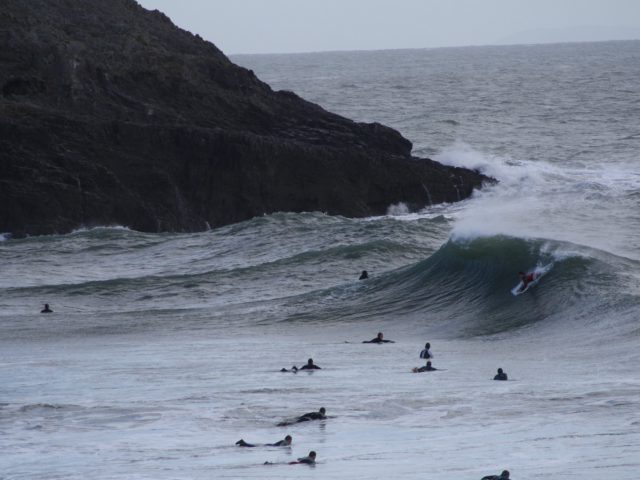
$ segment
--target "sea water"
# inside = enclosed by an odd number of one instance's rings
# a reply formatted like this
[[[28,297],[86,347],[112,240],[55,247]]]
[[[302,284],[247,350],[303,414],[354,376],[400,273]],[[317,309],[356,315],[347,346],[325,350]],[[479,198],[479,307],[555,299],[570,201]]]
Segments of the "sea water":
[[[480,170],[500,181],[465,201],[409,213],[400,204],[383,217],[356,219],[327,216],[320,212],[278,213],[206,232],[191,234],[148,234],[117,227],[78,230],[71,234],[14,239],[4,234],[0,248],[0,479],[150,479],[335,478],[476,479],[508,469],[514,479],[637,479],[640,468],[640,324],[640,168],[640,42],[601,43],[233,57],[276,89],[285,89],[357,121],[378,121],[398,129],[414,143],[414,154]],[[517,271],[550,268],[537,286],[514,298],[509,290],[518,283]],[[279,428],[278,421],[326,407],[329,419]],[[431,342],[436,372],[412,374],[426,341]],[[292,434],[292,447],[239,448],[233,444],[241,438],[254,443],[272,443]],[[310,356],[323,370],[281,374],[281,367],[301,366]],[[316,467],[287,464],[312,450],[318,452]],[[362,344],[381,331],[395,344]],[[510,376],[506,383],[491,380],[499,366]],[[49,303],[55,313],[39,314],[43,303]],[[361,270],[369,271],[369,280],[357,281]]]

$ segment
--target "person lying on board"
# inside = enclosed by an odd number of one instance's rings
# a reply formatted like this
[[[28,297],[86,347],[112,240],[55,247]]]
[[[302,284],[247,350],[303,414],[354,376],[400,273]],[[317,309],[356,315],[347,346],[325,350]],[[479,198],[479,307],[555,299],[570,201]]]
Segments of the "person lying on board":
[[[297,461],[291,462],[288,463],[290,464],[307,464],[312,465],[310,464],[315,464],[316,455],[316,451],[310,451],[307,457],[302,457],[297,459]]]
[[[388,340],[384,340],[383,338],[383,334],[382,332],[378,332],[377,336],[373,339],[368,341],[364,341],[361,343],[379,343],[377,344],[384,343],[395,343],[394,341]]]
[[[491,475],[483,477],[481,480],[508,480],[510,479],[510,475],[509,471],[505,470],[499,475]]]
[[[284,439],[273,443],[267,444],[252,444],[248,443],[241,439],[234,444],[241,447],[247,447],[268,446],[272,446],[276,447],[283,446],[290,446],[292,442],[292,438],[291,435],[287,435]]]
[[[277,426],[286,426],[291,425],[296,423],[300,423],[313,420],[321,420],[326,419],[326,411],[324,407],[321,407],[318,412],[312,412],[306,413],[292,420],[286,420],[277,424]]]
[[[523,284],[520,290],[522,291],[526,289],[529,283],[531,283],[535,278],[535,273],[531,273],[525,274],[525,273],[521,271],[519,272],[518,273],[519,277]]]
[[[300,464],[315,465],[316,453],[315,451],[310,451],[307,457],[301,457],[296,460],[298,461],[294,461],[288,462],[289,465]],[[265,460],[264,465],[274,465],[278,463],[266,461]]]

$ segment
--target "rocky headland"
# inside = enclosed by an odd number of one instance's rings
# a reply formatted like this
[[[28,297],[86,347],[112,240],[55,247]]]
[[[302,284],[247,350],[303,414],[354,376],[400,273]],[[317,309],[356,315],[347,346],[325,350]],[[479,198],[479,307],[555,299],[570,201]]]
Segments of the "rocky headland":
[[[0,231],[18,236],[68,232],[81,226],[121,224],[140,231],[199,231],[278,211],[320,211],[354,217],[384,214],[389,206],[402,201],[415,210],[431,203],[453,202],[467,197],[487,179],[476,172],[410,156],[412,145],[395,130],[379,124],[358,123],[328,112],[288,91],[274,91],[248,70],[235,65],[213,44],[175,26],[162,12],[145,10],[132,0],[3,0],[0,9]]]

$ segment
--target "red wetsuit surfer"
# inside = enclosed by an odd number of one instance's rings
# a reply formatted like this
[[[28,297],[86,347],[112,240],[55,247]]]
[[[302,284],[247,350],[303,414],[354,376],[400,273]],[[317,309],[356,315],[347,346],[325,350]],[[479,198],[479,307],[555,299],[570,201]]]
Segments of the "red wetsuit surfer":
[[[523,284],[522,288],[519,290],[525,290],[530,282],[532,282],[535,278],[535,273],[531,273],[525,274],[524,272],[520,271],[518,274]]]

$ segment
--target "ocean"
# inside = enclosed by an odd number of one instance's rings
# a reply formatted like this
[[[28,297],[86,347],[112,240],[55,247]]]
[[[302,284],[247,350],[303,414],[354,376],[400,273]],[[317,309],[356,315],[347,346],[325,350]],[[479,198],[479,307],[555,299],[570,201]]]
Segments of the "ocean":
[[[640,107],[640,41],[597,43],[236,56],[231,60],[252,70],[275,90],[290,90],[326,109],[363,122],[379,122],[395,128],[414,143],[414,155],[479,170],[499,180],[466,200],[409,213],[404,205],[390,205],[386,216],[360,219],[327,216],[323,212],[277,213],[206,232],[148,234],[117,225],[78,230],[70,234],[15,239],[3,234],[0,251],[0,479],[476,479],[508,469],[513,479],[637,479],[640,466]],[[519,271],[546,270],[536,285],[520,296],[511,295]],[[325,406],[329,419],[279,427],[278,422]],[[412,374],[425,343],[431,342],[435,372]],[[236,440],[271,444],[288,434],[294,438],[291,447],[236,448]],[[279,369],[302,365],[311,357],[322,370],[283,374]],[[316,450],[316,466],[287,464]],[[362,344],[380,331],[395,344]],[[498,367],[508,372],[509,382],[492,381]],[[361,270],[368,270],[369,280],[358,281]],[[39,314],[45,302],[55,313]]]

